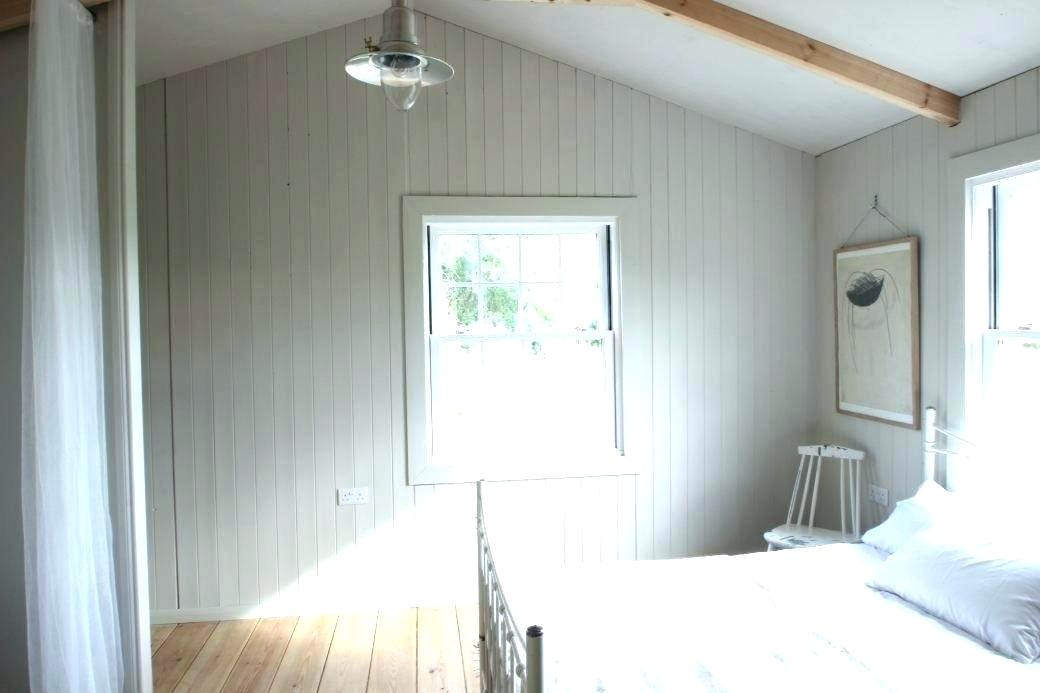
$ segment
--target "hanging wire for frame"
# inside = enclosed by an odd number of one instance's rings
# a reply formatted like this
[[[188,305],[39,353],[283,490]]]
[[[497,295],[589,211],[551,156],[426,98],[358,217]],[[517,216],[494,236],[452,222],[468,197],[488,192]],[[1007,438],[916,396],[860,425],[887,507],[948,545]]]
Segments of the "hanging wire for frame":
[[[878,199],[878,195],[874,194],[873,204],[866,212],[840,247],[845,248],[872,213],[876,213],[884,219],[889,225],[902,234],[907,233],[879,206]]]

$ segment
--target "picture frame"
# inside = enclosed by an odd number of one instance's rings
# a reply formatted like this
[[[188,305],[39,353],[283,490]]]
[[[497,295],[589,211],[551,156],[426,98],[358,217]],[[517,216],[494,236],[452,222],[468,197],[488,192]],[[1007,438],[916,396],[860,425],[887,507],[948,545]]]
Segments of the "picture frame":
[[[838,248],[834,252],[835,386],[835,405],[838,413],[914,429],[920,429],[919,240],[914,235],[897,239]]]

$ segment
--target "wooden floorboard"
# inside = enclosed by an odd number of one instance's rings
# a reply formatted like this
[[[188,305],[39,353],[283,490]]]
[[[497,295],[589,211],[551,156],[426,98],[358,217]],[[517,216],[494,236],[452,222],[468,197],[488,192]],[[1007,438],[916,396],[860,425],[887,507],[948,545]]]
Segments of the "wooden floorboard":
[[[178,624],[153,657],[153,677],[155,693],[166,693],[174,690],[216,627],[217,622]]]
[[[397,611],[383,611],[378,614],[368,691],[371,693],[404,692],[416,691],[416,640],[417,612],[416,608]]]
[[[463,658],[460,643],[457,617],[454,608],[420,608],[418,612],[418,638],[417,651],[418,693],[465,693],[466,689]]]
[[[291,692],[296,693],[317,692],[338,619],[336,615],[301,616],[270,688],[273,693]]]
[[[176,627],[176,624],[159,624],[151,626],[151,649],[153,656],[173,631]]]
[[[257,619],[247,620],[224,621],[217,626],[175,689],[179,693],[186,693],[190,691],[208,692],[219,691],[223,686],[257,623]]]
[[[328,655],[319,690],[322,693],[337,693],[343,691],[365,691],[367,687],[377,620],[377,613],[341,614]]]
[[[159,626],[152,627],[154,681],[156,693],[175,691],[222,691],[226,693],[261,693],[265,691],[379,693],[479,693],[476,649],[477,628],[476,609],[451,607],[392,610],[380,612],[260,619]]]
[[[223,688],[224,693],[258,693],[268,690],[277,672],[298,620],[296,617],[263,618],[254,629],[242,652],[234,666]]]

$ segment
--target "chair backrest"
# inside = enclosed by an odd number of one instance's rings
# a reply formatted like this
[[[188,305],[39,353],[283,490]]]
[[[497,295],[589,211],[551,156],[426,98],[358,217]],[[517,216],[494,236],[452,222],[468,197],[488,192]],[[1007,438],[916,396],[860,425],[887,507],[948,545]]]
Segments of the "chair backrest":
[[[830,444],[801,445],[797,449],[801,457],[788,509],[787,520],[788,526],[792,523],[800,486],[802,486],[801,502],[799,506],[797,524],[802,524],[810,489],[812,487],[808,527],[811,531],[814,526],[822,461],[827,460],[838,461],[840,470],[839,483],[841,531],[845,536],[847,528],[846,520],[847,516],[851,525],[853,535],[858,538],[860,534],[860,465],[865,455],[863,451]],[[849,502],[846,506],[846,476],[848,476],[848,488]],[[802,485],[804,471],[804,487]]]
[[[816,457],[851,460],[862,460],[866,454],[862,451],[837,445],[827,444],[815,444],[809,445],[799,446],[797,450],[800,455]]]

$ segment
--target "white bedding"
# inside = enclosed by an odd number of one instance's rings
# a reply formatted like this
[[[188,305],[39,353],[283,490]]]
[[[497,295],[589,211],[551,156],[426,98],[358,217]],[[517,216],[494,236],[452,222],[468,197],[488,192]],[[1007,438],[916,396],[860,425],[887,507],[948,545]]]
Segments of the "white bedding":
[[[781,552],[661,561],[629,562],[572,568],[531,576],[500,566],[504,590],[520,628],[536,623],[543,626],[549,691],[617,693],[691,691],[1040,691],[1040,664],[1025,665],[1003,657],[968,635],[921,612],[897,597],[873,591],[864,584],[885,555],[868,546],[846,544]]]

